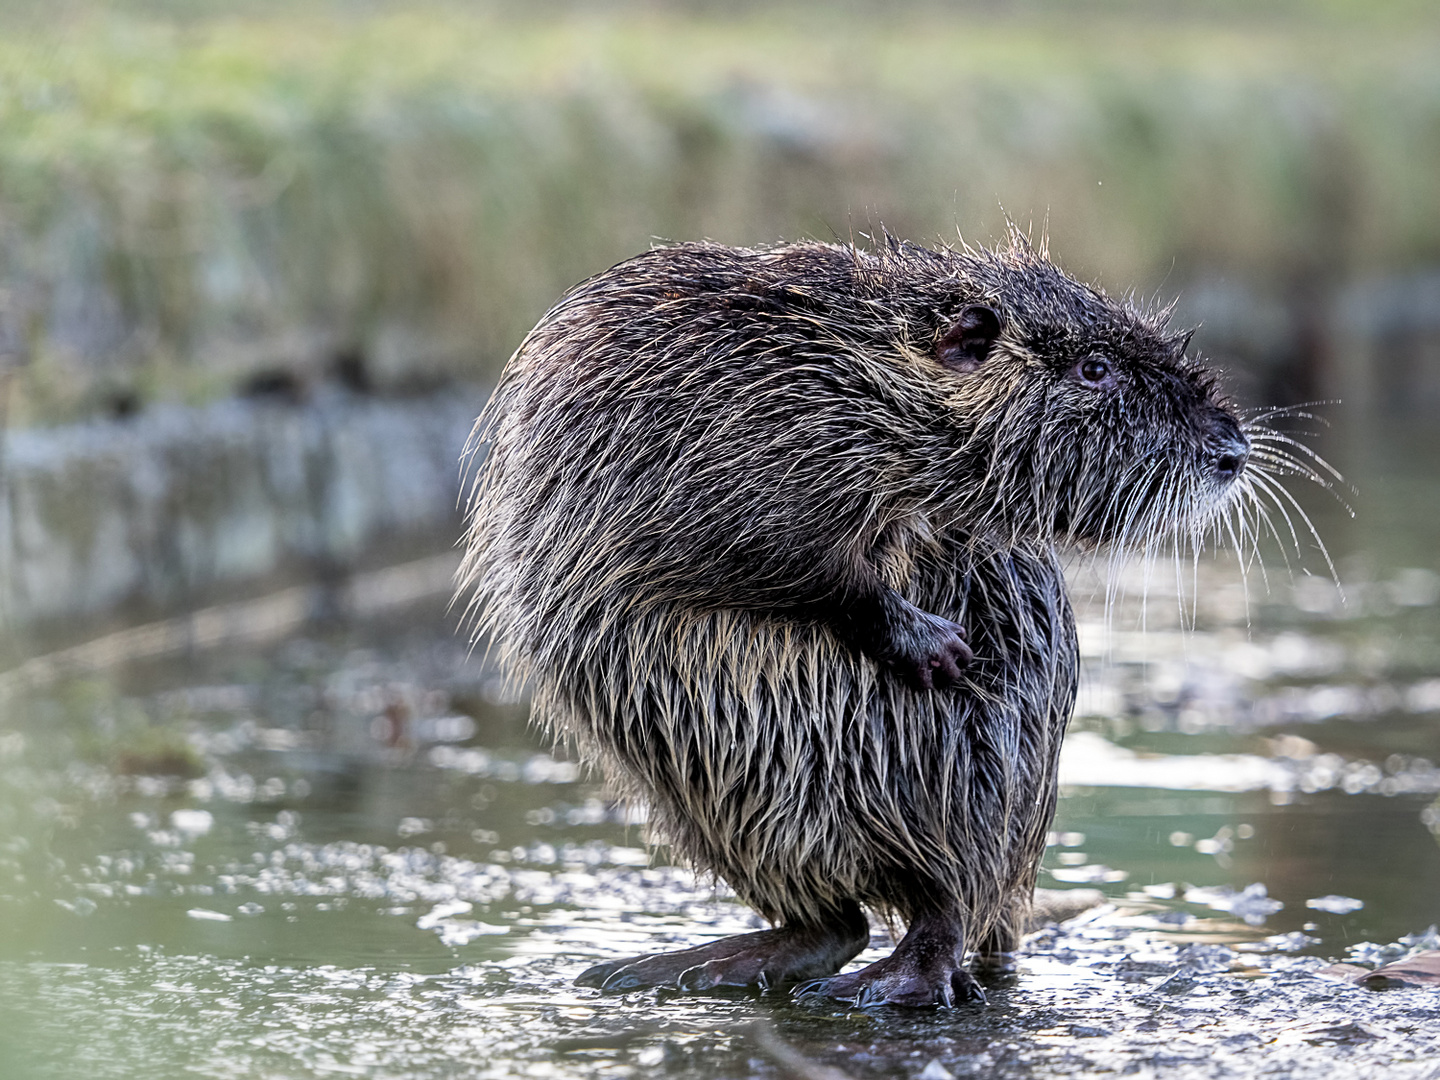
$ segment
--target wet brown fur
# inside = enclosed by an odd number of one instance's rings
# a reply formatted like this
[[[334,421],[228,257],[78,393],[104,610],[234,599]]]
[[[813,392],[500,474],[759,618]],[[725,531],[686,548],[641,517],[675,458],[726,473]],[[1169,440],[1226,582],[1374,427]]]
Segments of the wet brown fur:
[[[1030,897],[1056,800],[1057,755],[1076,692],[1077,637],[1056,551],[1105,543],[1140,548],[1211,523],[1231,499],[1230,483],[1213,472],[1219,445],[1240,431],[1206,371],[1184,356],[1188,336],[1166,332],[1163,313],[1145,312],[1070,280],[1019,234],[998,250],[924,248],[887,239],[873,251],[812,242],[756,251],[690,243],[649,251],[579,285],[546,315],[517,350],[473,438],[486,452],[471,496],[462,583],[472,598],[477,637],[490,640],[505,670],[532,689],[534,718],[649,810],[661,837],[777,925],[820,924],[849,900],[908,922],[938,909],[954,914],[972,948],[1013,949]],[[878,580],[920,610],[964,626],[974,659],[946,689],[916,689],[837,605]],[[941,342],[974,304],[999,314],[1000,333],[983,362],[946,366]],[[1076,364],[1106,356],[1118,381],[1107,390],[1077,383]]]

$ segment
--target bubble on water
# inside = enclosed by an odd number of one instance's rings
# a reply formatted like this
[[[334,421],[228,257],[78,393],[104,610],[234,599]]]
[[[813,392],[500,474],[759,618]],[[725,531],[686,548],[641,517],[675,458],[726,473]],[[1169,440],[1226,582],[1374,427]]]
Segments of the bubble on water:
[[[1114,869],[1102,864],[1090,864],[1067,868],[1052,868],[1047,872],[1054,880],[1069,884],[1085,884],[1116,883],[1125,881],[1129,876],[1127,871]]]
[[[1407,568],[1398,571],[1389,584],[1388,589],[1393,603],[1402,606],[1425,606],[1432,605],[1440,601],[1440,576],[1431,570],[1419,568]]]
[[[1236,944],[1235,949],[1248,952],[1273,952],[1288,953],[1299,952],[1321,943],[1321,939],[1302,931],[1291,932],[1269,936],[1258,942],[1247,942]],[[1308,929],[1314,929],[1313,924],[1309,924]]]
[[[418,928],[427,930],[433,928],[440,920],[471,911],[474,905],[468,901],[458,900],[451,900],[434,906],[427,914],[418,919],[416,924]]]
[[[416,726],[417,737],[428,742],[451,743],[463,742],[473,737],[477,730],[474,718],[461,714],[434,717],[422,720]]]
[[[1365,906],[1363,900],[1332,894],[1306,900],[1306,907],[1311,909],[1333,914],[1341,915],[1360,910]]]
[[[257,788],[256,797],[261,801],[273,802],[283,797],[286,792],[286,784],[283,778],[277,777],[269,777]]]
[[[649,1068],[661,1065],[666,1059],[665,1047],[657,1046],[643,1048],[635,1054],[636,1064],[642,1067]],[[919,1075],[922,1080],[936,1080],[923,1072]],[[950,1080],[951,1074],[945,1072],[943,1080]]]
[[[1343,605],[1344,599],[1338,586],[1332,581],[1319,577],[1306,575],[1295,579],[1292,588],[1292,603],[1301,610],[1311,614],[1323,615],[1337,612]]]
[[[215,786],[211,781],[205,778],[193,779],[187,783],[187,792],[192,799],[201,802],[208,802],[215,796]]]
[[[1440,679],[1427,679],[1414,684],[1405,692],[1405,708],[1412,713],[1428,713],[1440,711]]]
[[[1423,932],[1403,936],[1394,942],[1386,944],[1362,942],[1348,946],[1346,950],[1349,959],[1355,962],[1376,965],[1396,962],[1410,957],[1418,953],[1440,950],[1440,929],[1433,925]]]
[[[1185,902],[1206,906],[1214,910],[1226,912],[1244,920],[1248,925],[1262,925],[1268,916],[1284,909],[1283,902],[1269,898],[1267,887],[1262,883],[1252,883],[1239,892],[1228,886],[1192,888],[1184,893]]]
[[[555,760],[547,754],[535,754],[524,763],[522,774],[524,781],[528,783],[571,783],[579,778],[579,766],[573,762]]]
[[[1214,836],[1194,841],[1193,848],[1197,853],[1214,856],[1222,866],[1229,866],[1229,861],[1227,857],[1234,849],[1234,831],[1228,826],[1222,826]]]
[[[614,846],[607,849],[606,854],[607,860],[614,865],[629,866],[648,866],[651,861],[649,854],[642,849]]]
[[[1292,787],[1294,782],[1292,772],[1278,761],[1249,754],[1142,754],[1116,745],[1096,732],[1074,731],[1064,740],[1060,762],[1059,782],[1066,787],[1127,787],[1198,791],[1237,792]]]
[[[188,839],[192,840],[208,833],[214,825],[214,816],[210,812],[199,809],[181,809],[172,812],[170,816],[171,827]]]
[[[448,947],[461,947],[483,935],[506,935],[512,930],[509,925],[489,923],[477,920],[461,920],[453,917],[470,912],[474,905],[466,901],[448,901],[437,905],[415,922],[418,929],[437,931],[442,943]]]

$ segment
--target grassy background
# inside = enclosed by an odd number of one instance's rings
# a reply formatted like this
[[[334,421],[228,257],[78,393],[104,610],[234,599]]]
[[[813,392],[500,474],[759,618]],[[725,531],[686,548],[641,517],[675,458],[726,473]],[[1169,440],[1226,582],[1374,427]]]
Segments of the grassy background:
[[[317,3],[8,5],[0,38],[0,362],[10,369],[12,420],[43,423],[165,399],[199,400],[284,377],[313,382],[336,369],[390,390],[491,376],[535,317],[568,285],[662,238],[757,243],[868,232],[880,223],[910,238],[993,238],[1005,215],[1048,229],[1056,255],[1072,271],[1112,287],[1175,290],[1217,271],[1278,291],[1440,263],[1440,22],[1431,3],[1028,4],[1003,12],[981,5],[582,6],[321,4]]]

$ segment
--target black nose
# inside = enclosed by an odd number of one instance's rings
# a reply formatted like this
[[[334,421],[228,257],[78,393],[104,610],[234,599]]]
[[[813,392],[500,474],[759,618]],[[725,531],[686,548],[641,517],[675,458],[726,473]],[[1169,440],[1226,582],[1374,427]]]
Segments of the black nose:
[[[1236,419],[1223,409],[1215,408],[1209,419],[1204,442],[1204,448],[1216,479],[1228,483],[1236,479],[1244,468],[1250,452],[1250,444]]]
[[[1232,481],[1239,475],[1247,462],[1250,448],[1248,442],[1241,436],[1236,439],[1228,439],[1214,449],[1213,470],[1218,478],[1225,481]]]

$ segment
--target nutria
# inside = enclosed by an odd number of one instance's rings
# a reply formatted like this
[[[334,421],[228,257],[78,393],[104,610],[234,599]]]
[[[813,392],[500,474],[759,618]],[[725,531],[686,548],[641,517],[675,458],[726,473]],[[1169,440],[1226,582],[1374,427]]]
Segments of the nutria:
[[[462,588],[506,672],[529,683],[535,720],[650,810],[652,823],[678,853],[725,882],[775,927],[694,948],[596,965],[576,982],[608,989],[784,985],[860,1004],[984,1000],[966,953],[994,963],[1016,947],[1055,806],[1057,756],[1076,693],[1077,643],[1057,552],[1106,544],[1138,549],[1200,534],[1250,492],[1251,441],[1205,367],[1185,355],[1189,335],[1166,330],[1166,313],[1145,311],[1074,281],[1014,231],[999,249],[927,248],[886,238],[872,250],[814,242],[756,250],[694,242],[653,249],[579,284],[539,321],[511,360],[471,442],[488,448],[471,493]],[[852,974],[835,974],[868,943],[867,909],[908,927],[893,954]]]

